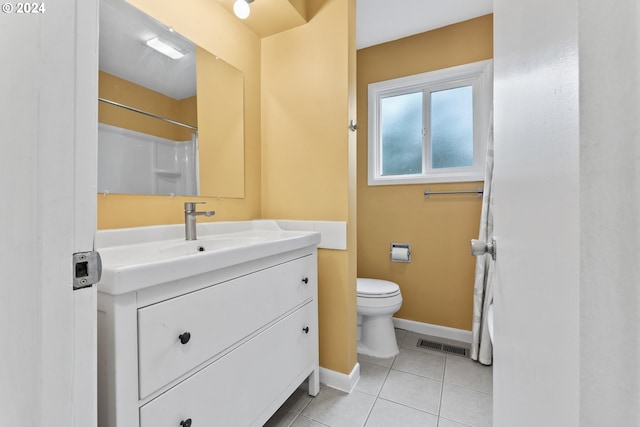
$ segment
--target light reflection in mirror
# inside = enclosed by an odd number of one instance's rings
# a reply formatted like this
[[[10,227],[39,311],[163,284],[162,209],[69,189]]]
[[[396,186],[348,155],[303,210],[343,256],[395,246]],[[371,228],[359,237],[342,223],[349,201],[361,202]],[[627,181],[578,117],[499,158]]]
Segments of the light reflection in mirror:
[[[99,97],[181,123],[199,128],[199,132],[104,102],[99,102],[98,191],[105,193],[201,195],[232,197],[244,197],[244,139],[243,94],[244,79],[241,72],[122,0],[100,0]],[[172,59],[147,46],[145,41],[157,37],[185,55],[179,59]],[[198,118],[205,123],[198,127]],[[219,173],[228,167],[231,172]]]

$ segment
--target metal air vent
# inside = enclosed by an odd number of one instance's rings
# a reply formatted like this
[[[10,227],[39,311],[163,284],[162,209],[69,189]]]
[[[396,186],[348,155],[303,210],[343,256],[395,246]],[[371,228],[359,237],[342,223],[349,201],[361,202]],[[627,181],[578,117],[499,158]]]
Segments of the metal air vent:
[[[424,339],[419,339],[417,343],[417,347],[431,350],[438,351],[445,353],[458,355],[467,357],[469,353],[469,349],[467,348],[455,346],[456,345],[447,344],[431,341]]]

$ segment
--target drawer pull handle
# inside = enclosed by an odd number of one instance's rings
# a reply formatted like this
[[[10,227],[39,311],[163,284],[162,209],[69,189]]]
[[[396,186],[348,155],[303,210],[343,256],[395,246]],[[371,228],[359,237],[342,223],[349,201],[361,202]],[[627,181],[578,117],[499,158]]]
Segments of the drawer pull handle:
[[[188,419],[181,421],[180,424],[181,427],[191,427],[192,423],[192,421],[189,417]]]
[[[303,279],[302,277],[302,281],[304,284],[308,284],[309,283],[309,279],[308,277],[304,277]]]
[[[191,336],[190,332],[184,332],[183,334],[179,335],[179,339],[181,343],[183,345],[188,343],[191,337]],[[188,420],[190,425],[191,422],[189,418]],[[186,424],[184,425],[187,427],[188,427]]]
[[[304,331],[307,335],[309,332],[309,328],[308,326],[301,329]]]

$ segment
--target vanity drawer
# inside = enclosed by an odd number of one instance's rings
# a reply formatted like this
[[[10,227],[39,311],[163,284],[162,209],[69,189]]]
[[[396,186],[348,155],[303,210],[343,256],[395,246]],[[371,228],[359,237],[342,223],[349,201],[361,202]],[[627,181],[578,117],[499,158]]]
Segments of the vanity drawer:
[[[285,401],[282,393],[299,384],[292,384],[292,379],[312,372],[314,366],[317,347],[317,308],[315,300],[307,304],[196,374],[140,408],[140,427],[177,427],[183,420],[192,419],[192,427],[206,426],[245,427],[257,424],[258,418],[273,403],[276,396]]]
[[[301,258],[165,301],[138,310],[138,328],[139,398],[144,398],[194,368],[263,327],[315,295],[317,276],[315,260],[311,255]]]

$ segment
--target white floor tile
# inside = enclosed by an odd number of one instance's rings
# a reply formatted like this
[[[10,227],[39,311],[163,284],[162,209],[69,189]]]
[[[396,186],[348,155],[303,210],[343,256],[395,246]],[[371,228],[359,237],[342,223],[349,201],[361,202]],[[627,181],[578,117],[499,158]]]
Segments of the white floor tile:
[[[406,348],[402,347],[391,368],[411,373],[440,381],[443,380],[445,365],[445,356],[422,352]]]
[[[440,416],[438,423],[438,427],[469,427],[469,426],[441,417]]]
[[[452,384],[445,383],[443,389],[442,401],[440,411],[440,416],[473,427],[492,427],[492,395],[480,392]]]
[[[327,426],[327,425],[310,419],[303,416],[304,415],[299,415],[301,416],[298,416],[290,427],[323,427]]]
[[[463,357],[417,347],[418,338],[434,339],[396,328],[396,336],[401,353],[395,357],[384,359],[358,355],[361,377],[353,392],[348,394],[323,385],[318,396],[313,398],[308,395],[305,384],[298,389],[268,422],[265,427],[457,427],[490,427],[492,423],[493,390],[492,383],[493,370]]]
[[[378,398],[364,427],[388,427],[392,426],[413,427],[438,427],[438,416],[425,412],[383,399]]]
[[[405,336],[401,345],[401,347],[409,348],[413,349],[417,344],[418,339],[422,336],[418,334],[417,333],[408,331],[405,335]]]
[[[264,427],[289,427],[294,420],[298,415],[298,413],[282,407],[264,424]]]
[[[365,362],[360,362],[360,378],[355,389],[368,394],[376,396],[379,394],[389,372],[390,368],[371,363]]]
[[[313,398],[308,394],[308,390],[305,384],[304,386],[297,389],[285,402],[282,406],[287,409],[291,410],[298,413],[302,411],[310,402]]]
[[[445,383],[455,384],[464,387],[490,394],[493,392],[493,368],[490,366],[485,366],[470,359],[458,356],[447,356],[445,375],[444,379]]]
[[[380,393],[380,397],[391,401],[433,414],[438,414],[441,394],[442,383],[438,381],[412,374],[392,369],[390,372]]]
[[[395,330],[396,340],[399,347],[401,347],[404,340],[407,334],[407,331],[402,329],[395,328]]]
[[[351,393],[345,393],[325,386],[316,397],[307,406],[301,414],[306,417],[332,427],[362,427],[376,399],[374,396],[355,390]]]
[[[372,363],[381,366],[385,367],[390,368],[393,363],[394,359],[395,361],[395,355],[394,357],[386,358],[379,358],[362,354],[358,354],[357,356],[359,362],[363,362]]]

